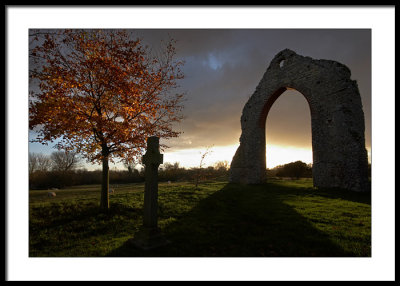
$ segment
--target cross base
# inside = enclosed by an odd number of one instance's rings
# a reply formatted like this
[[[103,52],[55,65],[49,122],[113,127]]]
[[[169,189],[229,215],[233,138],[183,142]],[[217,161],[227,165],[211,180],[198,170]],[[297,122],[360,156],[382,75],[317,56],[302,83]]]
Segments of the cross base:
[[[139,248],[145,250],[147,250],[163,246],[170,243],[169,241],[165,239],[161,232],[159,228],[154,228],[142,227],[135,235],[133,239],[131,240],[134,245]]]

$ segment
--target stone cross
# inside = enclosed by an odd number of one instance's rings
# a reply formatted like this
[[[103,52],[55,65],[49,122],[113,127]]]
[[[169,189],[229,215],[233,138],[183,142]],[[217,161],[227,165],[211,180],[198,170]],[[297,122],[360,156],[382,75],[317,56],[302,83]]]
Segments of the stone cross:
[[[160,154],[159,149],[159,137],[149,137],[147,140],[147,149],[146,153],[143,157],[142,162],[145,166],[145,182],[144,205],[144,210],[143,225],[135,235],[132,241],[136,246],[144,250],[148,250],[157,247],[165,245],[170,242],[164,238],[158,226],[158,218],[157,214],[158,208],[158,166],[163,163],[163,154]]]
[[[144,227],[151,228],[157,228],[157,224],[158,220],[157,218],[158,200],[158,169],[159,165],[163,163],[163,154],[160,154],[159,149],[159,137],[149,137],[147,140],[147,153],[143,156],[142,161],[145,166],[145,182],[144,205],[144,219],[143,223]]]

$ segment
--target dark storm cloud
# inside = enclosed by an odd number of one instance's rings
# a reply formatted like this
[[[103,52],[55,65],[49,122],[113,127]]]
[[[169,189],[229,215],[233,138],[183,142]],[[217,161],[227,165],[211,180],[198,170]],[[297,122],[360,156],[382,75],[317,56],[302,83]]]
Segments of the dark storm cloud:
[[[171,139],[168,143],[172,150],[216,145],[238,144],[240,133],[240,119],[242,108],[255,89],[273,57],[280,51],[286,48],[292,49],[299,54],[317,59],[326,59],[338,61],[348,66],[352,72],[352,78],[358,81],[364,109],[366,126],[366,143],[369,147],[371,143],[371,84],[371,30],[334,30],[318,29],[298,30],[276,29],[272,30],[264,29],[206,29],[152,30],[136,30],[140,37],[151,46],[155,46],[162,39],[166,40],[169,36],[177,40],[177,56],[184,59],[186,63],[184,67],[185,79],[180,82],[181,90],[186,91],[185,119],[177,128],[184,132],[178,139]],[[305,98],[284,93],[281,100],[285,104],[279,104],[279,110],[274,111],[273,105],[267,127],[267,142],[303,147],[310,146],[311,139],[309,110],[305,106]],[[302,110],[298,108],[299,104],[303,104]]]
[[[183,132],[180,137],[171,139],[166,142],[170,147],[170,151],[188,148],[202,148],[213,144],[214,146],[237,144],[241,133],[240,122],[242,108],[252,94],[274,56],[281,50],[288,48],[303,56],[309,56],[316,59],[326,59],[338,61],[348,66],[352,72],[352,79],[357,80],[362,98],[366,127],[366,145],[371,146],[371,30],[281,29],[142,29],[133,31],[134,36],[139,37],[156,52],[161,40],[176,39],[177,58],[185,60],[183,71],[186,77],[179,82],[180,90],[186,93],[184,114],[185,118],[175,129]],[[311,147],[311,124],[309,110],[304,97],[285,92],[272,107],[267,120],[267,143],[305,147]]]

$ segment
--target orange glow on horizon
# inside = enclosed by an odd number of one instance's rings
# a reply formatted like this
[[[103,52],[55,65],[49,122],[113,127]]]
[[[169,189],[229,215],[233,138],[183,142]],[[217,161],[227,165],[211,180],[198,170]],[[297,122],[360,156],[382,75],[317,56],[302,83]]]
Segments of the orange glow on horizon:
[[[306,163],[312,163],[312,149],[289,146],[271,145],[269,143],[266,147],[266,156],[267,168],[273,168],[277,166],[300,160]],[[174,163],[175,162],[179,162],[181,167],[197,167],[199,164],[201,155],[205,150],[207,148],[189,149],[180,150],[164,154],[164,162]],[[220,161],[226,161],[230,164],[238,146],[239,145],[229,145],[227,146],[216,146],[211,149],[211,153],[207,155],[204,162],[204,166],[211,166]]]
[[[297,161],[301,161],[307,164],[312,163],[312,148],[304,148],[292,146],[275,145],[267,144],[266,149],[266,160],[267,168],[271,169],[279,165],[282,165]]]
[[[312,163],[312,149],[310,148],[291,146],[278,145],[266,144],[266,167],[270,169],[280,165],[282,165],[300,160],[301,161],[307,164]],[[164,162],[174,163],[175,162],[179,162],[180,166],[188,168],[193,167],[198,167],[201,155],[205,150],[207,148],[200,148],[198,149],[188,149],[180,150],[168,153],[168,151],[164,156]],[[211,149],[211,153],[207,155],[204,162],[204,166],[212,166],[219,161],[226,161],[230,164],[238,146],[238,144],[233,145],[223,146],[216,146]],[[370,147],[367,147],[368,155],[368,162],[371,162],[371,156]]]
[[[310,148],[291,146],[266,144],[266,166],[269,170],[279,165],[282,165],[300,160],[301,161],[307,164],[312,163],[312,149]],[[173,163],[178,162],[180,167],[188,168],[197,167],[199,166],[201,155],[205,152],[206,148],[194,148],[192,149],[185,149],[164,153],[164,163]],[[203,167],[213,166],[216,163],[220,161],[227,161],[229,166],[239,144],[223,146],[215,146],[210,149],[211,151],[205,158]],[[368,154],[368,162],[371,163],[371,147],[366,147]],[[122,164],[116,163],[118,164],[110,164],[118,169],[126,169]],[[97,169],[101,166],[99,165],[88,169]]]

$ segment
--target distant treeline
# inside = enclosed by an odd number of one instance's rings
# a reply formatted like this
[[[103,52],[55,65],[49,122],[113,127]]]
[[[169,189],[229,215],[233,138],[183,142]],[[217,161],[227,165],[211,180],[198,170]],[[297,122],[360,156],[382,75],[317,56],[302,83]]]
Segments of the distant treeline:
[[[75,170],[60,171],[58,170],[50,170],[46,171],[40,170],[31,173],[29,177],[29,185],[30,189],[39,189],[62,188],[78,185],[101,184],[102,175],[102,171],[100,170],[89,171],[84,169],[77,169]],[[195,182],[197,180],[223,179],[227,180],[229,171],[228,166],[228,162],[223,161],[209,167],[203,168],[184,168],[179,166],[179,163],[169,164],[171,163],[166,163],[160,166],[158,174],[158,178],[160,182],[191,181]],[[129,168],[126,170],[109,170],[109,185],[118,184],[137,183],[144,182],[145,178],[144,173],[144,168],[139,169]]]
[[[39,169],[31,173],[29,177],[29,185],[30,189],[39,189],[62,188],[77,185],[101,184],[102,174],[101,170],[90,171],[85,169],[61,170],[54,169],[44,170]],[[184,168],[179,166],[179,163],[166,163],[160,166],[158,174],[158,178],[160,182],[192,181],[194,184],[197,181],[220,179],[228,180],[229,174],[229,166],[227,161],[221,161],[212,166],[201,168]],[[273,168],[267,170],[267,177],[289,177],[293,178],[308,177],[312,177],[312,166],[300,161],[295,162]],[[144,182],[145,178],[144,172],[144,168],[138,169],[129,167],[127,170],[109,170],[109,181],[111,185],[116,184],[123,184]]]
[[[287,177],[295,179],[302,178],[312,178],[312,164],[307,164],[301,161],[295,161],[297,162],[293,162],[283,165],[276,166],[275,168],[267,170],[267,177]],[[368,164],[368,176],[371,177],[371,164]]]
[[[60,152],[56,152],[49,156],[45,156],[41,154],[30,153],[29,172],[29,189],[39,189],[62,188],[77,185],[101,184],[102,178],[102,170],[97,170],[91,171],[84,169],[78,169],[79,161],[74,154],[65,155]],[[160,165],[158,176],[160,182],[190,181],[195,183],[207,180],[213,180],[217,179],[228,180],[229,176],[229,165],[228,161],[219,161],[214,166],[193,168],[185,168],[180,166],[178,162],[172,164],[168,162]],[[295,179],[300,178],[312,178],[312,164],[307,164],[301,161],[298,161],[278,166],[272,169],[267,169],[267,177],[287,177]],[[109,182],[111,185],[144,182],[145,178],[144,173],[144,168],[138,169],[127,165],[127,170],[109,170]],[[369,163],[369,177],[371,174],[371,166]]]
[[[297,178],[295,179],[302,178],[312,178],[312,164],[307,164],[301,161],[298,161],[294,162],[283,165],[276,166],[275,168],[267,170],[267,176],[270,177],[284,177]]]

